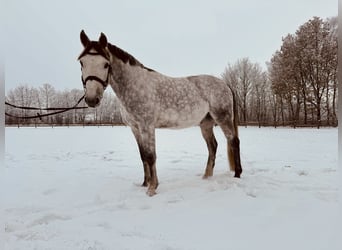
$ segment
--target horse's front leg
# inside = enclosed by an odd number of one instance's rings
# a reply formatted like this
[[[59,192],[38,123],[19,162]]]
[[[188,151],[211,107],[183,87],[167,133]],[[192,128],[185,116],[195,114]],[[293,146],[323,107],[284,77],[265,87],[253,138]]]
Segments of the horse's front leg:
[[[156,190],[158,186],[158,181],[156,169],[156,160],[155,139],[155,130],[154,128],[151,128],[147,129],[142,129],[140,130],[141,134],[141,156],[144,167],[145,168],[149,170],[150,178],[149,180],[147,193],[150,197],[156,194]]]
[[[142,141],[140,133],[138,128],[135,128],[133,127],[131,128],[137,142],[137,143],[139,150],[141,159],[144,159],[143,158],[143,154],[144,152],[143,147],[141,141]],[[147,187],[150,181],[151,177],[149,166],[148,167],[147,163],[145,164],[143,160],[144,175],[144,179],[142,185],[143,187]]]
[[[144,179],[143,186],[148,186],[147,194],[150,196],[156,195],[156,190],[158,186],[158,180],[156,170],[156,162],[155,139],[155,132],[154,128],[143,129],[139,128],[140,129],[132,129],[133,133],[134,133],[138,143],[141,158],[144,168]]]

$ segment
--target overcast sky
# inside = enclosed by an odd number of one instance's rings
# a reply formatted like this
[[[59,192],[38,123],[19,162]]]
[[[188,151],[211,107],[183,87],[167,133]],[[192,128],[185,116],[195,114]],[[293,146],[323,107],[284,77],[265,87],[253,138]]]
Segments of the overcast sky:
[[[205,1],[195,0],[174,0],[170,1],[152,0],[138,1],[120,0],[82,0],[78,1],[62,0],[4,0],[2,4],[5,29],[4,41],[5,65],[5,83],[6,91],[19,85],[39,86],[45,83],[49,83],[59,90],[77,88],[82,89],[80,66],[76,59],[83,49],[78,36],[82,28],[92,40],[97,40],[100,32],[104,32],[110,42],[127,51],[148,67],[170,76],[181,76],[199,74],[212,74],[219,77],[228,63],[233,63],[240,58],[249,57],[252,62],[258,62],[266,69],[265,62],[269,61],[273,53],[280,48],[282,37],[296,31],[298,27],[314,16],[325,18],[338,15],[338,0],[209,0]]]

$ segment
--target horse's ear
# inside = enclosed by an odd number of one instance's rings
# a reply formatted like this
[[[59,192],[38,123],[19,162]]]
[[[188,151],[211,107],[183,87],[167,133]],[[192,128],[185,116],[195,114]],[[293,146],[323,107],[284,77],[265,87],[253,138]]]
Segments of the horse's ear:
[[[90,42],[90,41],[88,37],[85,33],[83,29],[80,34],[80,38],[81,42],[84,47],[87,47]]]
[[[100,44],[103,48],[107,47],[107,38],[106,37],[102,32],[99,38],[99,42]]]

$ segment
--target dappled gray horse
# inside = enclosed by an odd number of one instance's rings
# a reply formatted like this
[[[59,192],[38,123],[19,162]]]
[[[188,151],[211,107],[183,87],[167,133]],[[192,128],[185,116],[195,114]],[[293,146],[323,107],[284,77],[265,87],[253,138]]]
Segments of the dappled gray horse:
[[[217,142],[213,133],[213,128],[215,124],[219,125],[227,139],[227,146],[230,169],[235,172],[235,177],[240,177],[242,170],[240,162],[240,154],[237,121],[237,111],[234,94],[222,80],[208,75],[203,75],[175,78],[166,76],[146,67],[131,55],[114,45],[108,43],[105,35],[101,33],[98,41],[90,41],[82,29],[80,36],[81,42],[84,46],[84,50],[79,57],[82,73],[82,80],[85,91],[85,101],[90,108],[99,105],[105,89],[110,84],[121,103],[121,112],[124,123],[130,126],[137,142],[144,169],[144,177],[143,186],[148,187],[147,194],[151,196],[155,194],[158,183],[156,168],[155,128],[184,128],[192,126],[200,126],[202,134],[207,144],[209,155],[203,179],[213,175],[217,146]]]

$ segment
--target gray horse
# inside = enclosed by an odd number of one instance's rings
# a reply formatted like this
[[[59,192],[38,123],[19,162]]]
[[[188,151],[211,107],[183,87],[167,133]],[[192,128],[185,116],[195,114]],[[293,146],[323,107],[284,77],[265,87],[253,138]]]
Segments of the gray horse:
[[[227,139],[228,157],[231,171],[235,171],[235,177],[239,178],[242,171],[240,160],[240,154],[237,121],[237,111],[234,93],[221,79],[208,75],[202,75],[176,78],[166,76],[146,67],[131,55],[114,45],[108,43],[105,35],[101,33],[98,41],[90,41],[82,29],[80,37],[84,50],[78,58],[81,64],[82,80],[85,91],[85,101],[89,107],[95,107],[99,105],[105,89],[110,84],[121,104],[121,112],[124,123],[130,127],[136,139],[144,169],[144,177],[143,186],[148,187],[147,194],[151,196],[155,195],[158,183],[156,168],[155,128],[184,128],[194,126],[200,126],[202,134],[208,147],[209,155],[203,179],[213,175],[217,146],[217,142],[213,133],[213,125],[219,125]]]

